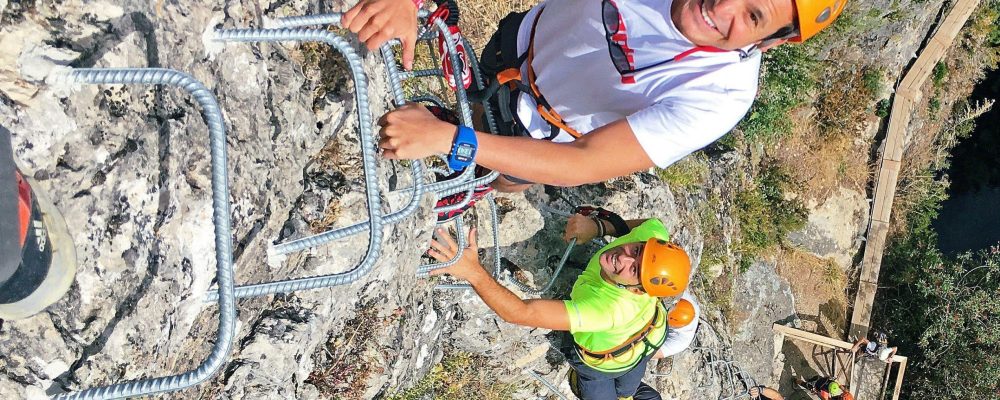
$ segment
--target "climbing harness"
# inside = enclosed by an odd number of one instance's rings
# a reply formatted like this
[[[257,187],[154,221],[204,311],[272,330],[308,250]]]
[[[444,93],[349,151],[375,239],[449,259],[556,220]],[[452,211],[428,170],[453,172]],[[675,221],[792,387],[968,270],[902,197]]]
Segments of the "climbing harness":
[[[638,345],[645,345],[647,349],[656,349],[660,345],[651,343],[647,340],[648,336],[655,328],[659,328],[664,326],[666,320],[658,322],[662,313],[660,309],[661,305],[658,303],[655,307],[653,316],[641,329],[632,335],[621,344],[606,350],[600,351],[593,351],[585,348],[577,343],[574,344],[581,358],[586,364],[593,366],[598,366],[609,360],[628,354],[632,354]],[[665,335],[661,342],[666,339]]]
[[[536,28],[539,19],[545,8],[541,7],[535,16],[530,29],[528,51],[523,55],[514,56],[511,52],[511,44],[505,43],[503,38],[512,36],[516,38],[516,29],[513,35],[503,29],[504,26],[517,26],[511,22],[501,25],[501,43],[497,43],[499,47],[497,56],[503,69],[496,73],[495,82],[491,87],[487,89],[486,98],[499,94],[499,106],[505,122],[512,123],[512,131],[522,136],[527,131],[514,113],[513,104],[517,103],[520,92],[533,98],[536,104],[536,111],[550,124],[550,133],[546,140],[553,140],[563,130],[575,138],[579,138],[583,135],[568,125],[560,114],[555,111],[535,84],[535,74],[532,64],[534,57],[534,47]],[[522,78],[521,65],[526,65],[527,74],[526,79]]]
[[[522,20],[526,13],[513,13],[500,22],[500,28],[495,37],[497,43],[492,43],[496,48],[496,71],[486,70],[494,76],[490,83],[482,92],[477,94],[485,106],[488,102],[497,108],[504,123],[501,134],[512,136],[527,136],[528,131],[516,114],[520,94],[524,94],[533,100],[537,113],[549,124],[549,132],[544,140],[554,140],[562,130],[575,139],[579,139],[584,134],[571,127],[555,109],[536,84],[536,74],[533,66],[536,28],[539,20],[545,9],[543,5],[535,14],[531,24],[527,51],[523,55],[517,52],[517,34]],[[730,52],[711,46],[696,46],[669,59],[639,68],[635,68],[632,54],[633,50],[627,46],[627,39],[623,33],[624,23],[617,11],[617,7],[612,0],[604,0],[604,7],[613,10],[615,25],[609,27],[610,21],[605,21],[606,34],[612,62],[621,75],[622,83],[627,84],[635,83],[635,74],[639,72],[681,60],[697,52]],[[748,59],[751,54],[741,49],[736,49],[741,61]],[[608,12],[604,12],[605,19],[612,17]],[[526,73],[522,75],[522,66]]]

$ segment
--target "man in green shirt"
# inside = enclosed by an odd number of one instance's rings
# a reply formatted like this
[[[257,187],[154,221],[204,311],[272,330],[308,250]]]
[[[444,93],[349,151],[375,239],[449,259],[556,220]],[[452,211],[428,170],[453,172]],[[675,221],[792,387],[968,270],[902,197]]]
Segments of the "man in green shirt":
[[[618,238],[597,252],[574,284],[569,300],[522,299],[495,281],[479,262],[475,229],[469,231],[469,245],[458,262],[447,268],[436,270],[432,274],[448,274],[468,281],[487,305],[507,322],[530,327],[571,332],[576,349],[565,354],[575,373],[571,377],[578,395],[585,400],[629,399],[642,400],[661,399],[657,392],[640,381],[645,372],[646,364],[666,338],[667,312],[660,298],[678,298],[687,287],[691,271],[690,261],[685,251],[678,246],[668,242],[668,232],[659,219],[637,220],[620,223],[575,214],[568,220],[565,237],[587,242],[602,232],[612,231]],[[430,255],[440,261],[451,260],[457,252],[457,242],[439,227],[439,239],[432,241]]]

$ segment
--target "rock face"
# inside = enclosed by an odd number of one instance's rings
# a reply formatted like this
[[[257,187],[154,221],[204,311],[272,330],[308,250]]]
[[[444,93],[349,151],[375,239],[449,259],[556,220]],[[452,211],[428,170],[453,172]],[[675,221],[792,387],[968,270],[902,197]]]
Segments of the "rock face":
[[[803,230],[791,233],[788,238],[791,243],[806,249],[822,258],[833,258],[841,268],[849,268],[852,264],[852,256],[857,250],[865,232],[869,205],[863,194],[841,187],[837,193],[824,200],[822,204],[807,204],[810,211],[806,226]]]
[[[354,267],[365,252],[367,239],[361,237],[306,254],[294,255],[278,265],[267,264],[266,248],[279,238],[303,236],[315,225],[344,226],[364,219],[356,118],[351,84],[341,79],[344,93],[313,99],[314,82],[303,76],[299,49],[275,45],[227,45],[209,49],[202,40],[202,32],[220,22],[233,26],[248,26],[261,19],[259,4],[234,3],[219,8],[140,2],[114,6],[98,2],[68,2],[58,5],[19,5],[5,10],[3,74],[2,123],[13,131],[16,158],[63,212],[77,246],[79,266],[77,281],[65,299],[31,320],[5,322],[0,330],[2,398],[16,398],[186,371],[205,357],[215,334],[217,308],[202,301],[215,276],[207,130],[195,103],[177,88],[130,86],[84,86],[67,95],[44,83],[38,66],[67,65],[82,67],[167,67],[187,72],[208,85],[223,106],[227,127],[234,258],[238,282],[250,283],[269,279],[341,272]],[[353,314],[364,287],[401,294],[394,297],[402,303],[425,284],[414,279],[413,266],[428,238],[430,222],[425,198],[421,211],[384,232],[395,244],[383,252],[374,273],[352,286],[306,293],[292,299],[242,301],[237,342],[241,350],[218,378],[235,396],[266,394],[294,397],[294,388],[308,376],[310,353]],[[289,371],[285,377],[244,372],[260,366],[260,358],[269,360],[266,370]],[[383,76],[371,74],[372,93],[385,94]],[[406,196],[389,195],[385,207],[399,210]],[[384,164],[381,177],[407,184],[409,176],[397,177]],[[336,212],[309,213],[309,209],[325,210],[335,196],[341,203]],[[291,14],[305,14],[311,10],[286,6]],[[420,335],[409,335],[417,346],[426,340]],[[369,56],[368,71],[381,71]],[[398,369],[419,374],[419,365]],[[375,102],[376,113],[384,109],[384,101]]]
[[[192,369],[205,358],[214,340],[218,308],[202,301],[215,276],[207,131],[196,104],[177,88],[130,86],[83,86],[70,93],[44,82],[49,70],[59,67],[162,67],[186,71],[207,85],[223,107],[227,128],[234,258],[238,284],[351,270],[365,254],[368,238],[362,234],[277,261],[266,253],[271,244],[366,219],[353,84],[345,73],[309,74],[312,47],[270,44],[218,44],[206,39],[214,26],[261,26],[263,19],[344,9],[344,5],[326,6],[300,0],[209,3],[126,1],[0,2],[0,122],[14,133],[15,158],[64,213],[78,252],[78,279],[64,299],[39,315],[20,321],[0,321],[0,398],[32,398],[145,377],[163,376]],[[544,331],[524,329],[501,322],[471,293],[433,291],[434,282],[415,277],[415,268],[434,227],[429,195],[415,214],[384,229],[382,253],[372,272],[351,285],[241,301],[234,350],[227,363],[209,382],[168,396],[178,398],[321,398],[336,393],[347,398],[378,398],[413,384],[441,359],[445,347],[515,361],[503,380],[531,382],[520,370],[532,370],[565,388],[566,368],[554,350],[559,342]],[[500,234],[505,267],[537,287],[548,281],[565,245],[560,238],[562,219],[539,205],[569,210],[572,205],[590,203],[620,211],[624,218],[660,217],[697,263],[704,247],[695,211],[707,201],[702,193],[679,197],[650,174],[640,174],[608,184],[569,189],[533,189],[525,194],[500,196]],[[731,285],[740,321],[726,321],[715,311],[706,317],[720,328],[719,346],[731,348],[733,357],[762,382],[771,371],[769,324],[793,313],[788,290],[767,263],[758,263]],[[869,51],[891,70],[905,63],[940,2],[931,2],[902,24],[861,40],[864,47],[891,51]],[[655,379],[672,398],[701,398],[715,390],[700,354],[690,350],[676,357],[669,377]],[[410,185],[409,169],[381,161],[379,178],[385,211],[400,209],[408,199],[406,191],[388,192]],[[830,254],[844,251],[852,226],[838,219],[835,206],[811,225],[823,243],[831,235],[838,238]],[[369,54],[365,60],[376,116],[383,112],[388,102],[380,60]],[[595,246],[587,245],[573,251],[567,270],[557,278],[552,297],[564,296]],[[713,159],[717,175],[731,173],[742,165],[738,155],[726,154]],[[492,240],[482,206],[478,208],[483,247]],[[731,234],[733,227],[727,210],[712,210]],[[530,399],[545,389],[528,384],[517,396]]]

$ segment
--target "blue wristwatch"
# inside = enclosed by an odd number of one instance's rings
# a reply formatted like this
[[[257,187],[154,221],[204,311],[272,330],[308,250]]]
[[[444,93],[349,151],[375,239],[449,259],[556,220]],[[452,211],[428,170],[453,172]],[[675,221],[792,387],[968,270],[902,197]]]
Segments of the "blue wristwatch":
[[[478,144],[476,133],[473,129],[462,125],[458,125],[453,141],[451,150],[448,156],[448,167],[455,171],[462,171],[473,162],[477,150]]]

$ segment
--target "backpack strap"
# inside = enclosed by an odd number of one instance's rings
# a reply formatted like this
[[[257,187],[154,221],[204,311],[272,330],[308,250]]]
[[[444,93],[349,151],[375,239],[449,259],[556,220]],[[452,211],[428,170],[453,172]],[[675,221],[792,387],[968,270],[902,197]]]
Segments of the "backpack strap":
[[[524,14],[512,14],[501,21],[497,35],[497,43],[492,43],[495,48],[494,58],[497,66],[484,68],[484,72],[493,76],[497,86],[495,93],[484,92],[483,99],[495,94],[502,120],[514,127],[518,134],[524,134],[526,129],[521,122],[513,113],[520,93],[525,93],[534,99],[538,113],[550,126],[550,133],[544,140],[552,140],[563,130],[575,138],[579,138],[583,135],[569,126],[559,114],[555,111],[535,84],[535,74],[531,64],[534,53],[534,41],[537,23],[544,9],[544,5],[534,17],[531,26],[528,52],[521,54],[517,53],[517,36]],[[527,77],[522,76],[521,67],[527,62]],[[512,21],[507,18],[517,18]]]

